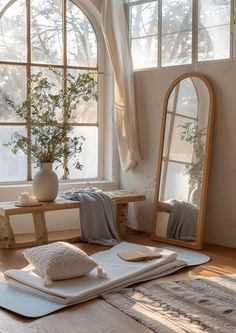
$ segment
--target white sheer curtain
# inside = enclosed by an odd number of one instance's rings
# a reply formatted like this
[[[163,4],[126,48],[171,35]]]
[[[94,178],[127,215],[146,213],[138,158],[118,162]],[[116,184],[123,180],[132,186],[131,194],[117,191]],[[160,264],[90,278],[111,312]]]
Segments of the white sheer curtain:
[[[105,41],[114,71],[115,79],[115,119],[119,153],[122,168],[127,171],[134,169],[140,159],[140,155],[137,124],[135,102],[134,86],[133,69],[130,49],[128,37],[128,32],[122,0],[102,0],[102,27]]]

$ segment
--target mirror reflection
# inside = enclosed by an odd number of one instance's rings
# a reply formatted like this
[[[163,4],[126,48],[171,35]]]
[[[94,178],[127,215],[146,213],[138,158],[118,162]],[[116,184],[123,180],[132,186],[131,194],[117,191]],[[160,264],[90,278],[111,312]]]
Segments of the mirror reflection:
[[[163,148],[162,152],[160,170],[161,171],[157,198],[155,222],[155,236],[188,242],[196,242],[197,231],[199,220],[199,214],[201,207],[201,201],[204,185],[206,181],[203,177],[205,165],[207,159],[206,152],[209,122],[210,100],[211,96],[209,92],[209,88],[203,80],[197,76],[189,76],[177,82],[169,95],[166,105]]]

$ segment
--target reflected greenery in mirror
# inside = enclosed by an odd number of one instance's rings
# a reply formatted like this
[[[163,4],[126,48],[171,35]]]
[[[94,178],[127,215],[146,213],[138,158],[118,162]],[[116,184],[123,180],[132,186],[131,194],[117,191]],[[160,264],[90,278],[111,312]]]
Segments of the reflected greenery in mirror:
[[[205,155],[206,136],[207,132],[207,128],[201,129],[200,130],[198,126],[196,123],[194,124],[190,122],[186,122],[185,125],[181,126],[183,130],[181,134],[181,140],[189,143],[194,146],[193,147],[194,154],[192,163],[190,165],[186,165],[185,170],[187,175],[189,175],[189,182],[193,185],[202,183],[202,179],[204,167]]]

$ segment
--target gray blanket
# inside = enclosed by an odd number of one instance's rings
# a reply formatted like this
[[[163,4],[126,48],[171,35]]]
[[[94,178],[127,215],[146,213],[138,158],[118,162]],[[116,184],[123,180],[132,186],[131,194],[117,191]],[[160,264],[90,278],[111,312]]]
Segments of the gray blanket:
[[[102,191],[98,189],[94,188],[88,189],[75,189],[61,193],[60,192],[60,197],[63,197],[64,199],[78,201],[80,202],[80,214],[81,232],[81,236],[82,240],[92,243],[109,246],[113,246],[119,243],[120,241],[116,226],[115,211],[115,205],[111,199]]]
[[[197,205],[192,204],[188,202],[183,202],[175,200],[171,200],[172,205],[168,222],[167,235],[168,238],[176,239],[180,240],[189,241],[193,241],[196,239],[196,235],[199,209]]]

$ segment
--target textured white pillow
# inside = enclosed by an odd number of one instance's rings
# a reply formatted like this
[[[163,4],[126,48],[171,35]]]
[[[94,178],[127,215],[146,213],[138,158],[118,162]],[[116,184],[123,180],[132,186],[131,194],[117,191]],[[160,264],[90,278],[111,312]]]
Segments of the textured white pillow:
[[[89,257],[85,252],[73,245],[65,242],[56,242],[51,244],[29,248],[24,251],[24,256],[32,266],[33,265],[38,272],[44,279],[44,284],[47,286],[51,285],[52,280],[58,280],[74,278],[88,274],[93,269],[98,266],[95,260]]]

